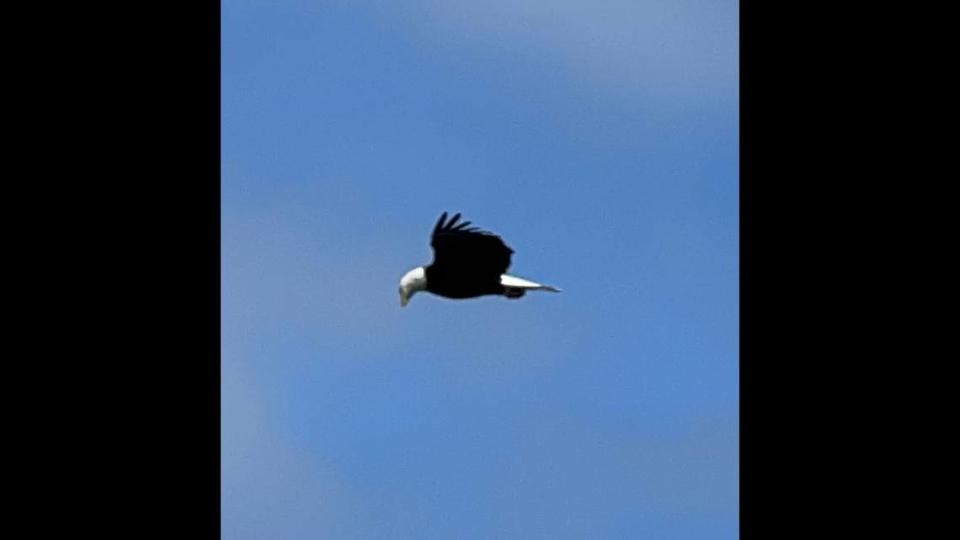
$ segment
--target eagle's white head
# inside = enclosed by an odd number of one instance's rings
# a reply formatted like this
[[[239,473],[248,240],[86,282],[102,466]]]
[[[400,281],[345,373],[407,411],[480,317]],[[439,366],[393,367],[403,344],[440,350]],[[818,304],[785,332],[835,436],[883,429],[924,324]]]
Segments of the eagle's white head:
[[[401,307],[406,306],[412,296],[419,291],[425,290],[427,285],[424,267],[418,267],[404,274],[401,280],[399,290]]]

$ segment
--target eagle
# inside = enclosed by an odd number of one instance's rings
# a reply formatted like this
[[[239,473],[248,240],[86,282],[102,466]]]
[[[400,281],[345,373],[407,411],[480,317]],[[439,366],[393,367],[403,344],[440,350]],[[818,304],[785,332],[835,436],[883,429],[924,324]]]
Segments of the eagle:
[[[426,291],[439,296],[452,299],[465,299],[488,295],[500,295],[510,299],[520,298],[529,290],[560,292],[559,288],[534,282],[506,273],[511,261],[512,250],[498,235],[472,227],[470,221],[458,222],[462,214],[457,213],[447,220],[448,212],[443,212],[432,231],[431,243],[434,253],[434,260],[430,265],[413,268],[401,278],[399,290],[401,307],[405,307],[415,292]]]

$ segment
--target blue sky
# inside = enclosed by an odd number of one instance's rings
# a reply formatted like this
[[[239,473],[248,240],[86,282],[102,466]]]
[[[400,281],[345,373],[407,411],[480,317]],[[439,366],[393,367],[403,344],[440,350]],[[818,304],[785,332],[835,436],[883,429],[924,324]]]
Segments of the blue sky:
[[[409,538],[736,538],[739,533],[739,320],[738,3],[725,1],[419,0],[405,1],[224,1],[222,7],[222,530],[224,539]],[[421,293],[401,310],[396,287],[406,270],[430,262],[429,229],[443,210],[461,212],[477,225],[499,233],[514,250],[512,273],[562,287],[561,294],[530,294],[518,301],[492,297],[456,302]]]

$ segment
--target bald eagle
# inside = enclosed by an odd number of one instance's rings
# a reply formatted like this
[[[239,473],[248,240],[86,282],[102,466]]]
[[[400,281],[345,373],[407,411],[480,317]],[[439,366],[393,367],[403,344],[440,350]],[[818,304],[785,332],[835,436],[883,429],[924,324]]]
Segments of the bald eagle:
[[[416,292],[424,290],[439,296],[454,299],[463,299],[489,295],[501,295],[511,299],[521,298],[527,290],[561,291],[554,287],[537,283],[505,273],[511,262],[512,249],[506,245],[499,236],[468,226],[472,223],[468,220],[458,224],[461,214],[457,213],[447,222],[447,212],[443,212],[433,229],[431,244],[434,251],[434,261],[428,266],[414,268],[402,277],[399,290],[401,307],[405,306]]]

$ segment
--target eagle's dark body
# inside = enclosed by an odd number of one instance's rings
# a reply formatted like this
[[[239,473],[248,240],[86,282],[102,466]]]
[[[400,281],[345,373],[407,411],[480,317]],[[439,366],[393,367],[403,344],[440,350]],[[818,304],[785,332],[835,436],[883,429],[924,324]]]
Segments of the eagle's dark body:
[[[431,245],[434,251],[434,262],[425,268],[427,291],[446,298],[462,299],[488,295],[504,295],[514,299],[524,295],[524,290],[503,287],[501,277],[510,266],[513,250],[505,244],[499,236],[468,226],[472,223],[468,220],[458,224],[460,213],[456,214],[447,222],[447,212],[443,212],[436,224],[431,237]]]

